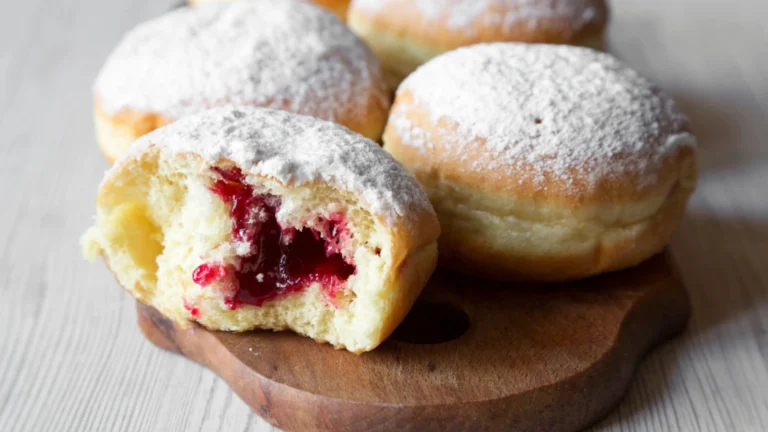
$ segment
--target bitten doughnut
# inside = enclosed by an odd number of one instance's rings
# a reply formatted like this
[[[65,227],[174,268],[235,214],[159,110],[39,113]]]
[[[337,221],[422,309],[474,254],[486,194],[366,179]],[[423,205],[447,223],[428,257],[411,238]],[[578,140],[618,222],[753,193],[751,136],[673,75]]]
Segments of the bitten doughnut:
[[[441,222],[440,255],[443,264],[479,276],[515,281],[566,281],[633,266],[662,250],[681,219],[696,182],[695,141],[688,122],[674,102],[659,89],[609,55],[591,49],[558,45],[500,43],[476,45],[447,53],[422,66],[400,86],[384,137],[385,149],[413,171],[426,189]]]
[[[368,43],[381,60],[390,84],[396,84],[422,64],[441,53],[463,46],[486,42],[520,42],[566,44],[588,46],[598,48],[603,45],[603,35],[608,21],[608,10],[605,0],[353,0],[350,6],[348,19],[350,28]]]
[[[102,255],[122,286],[140,301],[155,308],[178,323],[193,321],[213,330],[243,331],[257,328],[294,331],[354,352],[369,351],[382,342],[402,320],[432,273],[437,261],[438,222],[426,195],[412,174],[374,143],[336,124],[281,111],[244,107],[223,107],[177,121],[140,139],[108,173],[98,193],[96,223],[82,239],[87,257]]]
[[[348,5],[350,0],[308,0],[331,11],[335,14],[342,20],[346,19]],[[240,0],[189,0],[189,4],[199,4],[215,2],[223,2],[242,1]],[[272,0],[276,2],[281,0]]]
[[[97,79],[94,88],[96,133],[101,148],[109,160],[116,160],[136,138],[179,118],[225,104],[262,106],[294,112],[336,122],[377,141],[384,127],[390,103],[388,88],[382,77],[378,61],[366,46],[329,12],[300,0],[250,0],[241,2],[210,4],[181,8],[139,26],[127,34],[109,57]]]

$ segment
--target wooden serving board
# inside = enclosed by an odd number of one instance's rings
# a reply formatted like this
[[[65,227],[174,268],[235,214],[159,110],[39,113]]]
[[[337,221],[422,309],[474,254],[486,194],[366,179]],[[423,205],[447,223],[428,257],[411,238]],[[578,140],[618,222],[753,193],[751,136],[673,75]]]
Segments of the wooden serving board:
[[[475,279],[441,270],[434,277],[404,323],[389,340],[373,352],[358,356],[287,332],[220,333],[207,331],[198,326],[182,330],[151,308],[138,305],[139,324],[146,337],[157,346],[180,353],[218,373],[252,409],[271,424],[288,431],[444,431],[453,430],[576,431],[604,417],[620,401],[640,360],[651,347],[683,331],[690,314],[689,299],[668,252],[630,270],[558,286],[512,286]]]

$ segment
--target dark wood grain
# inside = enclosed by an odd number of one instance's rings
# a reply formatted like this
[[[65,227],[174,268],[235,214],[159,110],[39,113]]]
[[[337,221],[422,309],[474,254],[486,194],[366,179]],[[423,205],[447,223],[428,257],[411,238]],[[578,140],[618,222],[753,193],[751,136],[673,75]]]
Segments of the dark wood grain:
[[[651,347],[683,330],[690,314],[688,295],[666,253],[630,271],[597,277],[583,282],[553,286],[508,286],[442,271],[435,275],[404,326],[377,350],[358,356],[285,332],[253,332],[242,334],[210,332],[198,327],[180,329],[153,309],[138,305],[139,325],[147,338],[157,345],[180,353],[218,373],[255,412],[272,424],[289,431],[397,431],[465,430],[576,431],[605,416],[621,399],[640,360]],[[439,339],[456,337],[443,343],[426,343],[433,337]],[[450,324],[466,320],[468,326]]]

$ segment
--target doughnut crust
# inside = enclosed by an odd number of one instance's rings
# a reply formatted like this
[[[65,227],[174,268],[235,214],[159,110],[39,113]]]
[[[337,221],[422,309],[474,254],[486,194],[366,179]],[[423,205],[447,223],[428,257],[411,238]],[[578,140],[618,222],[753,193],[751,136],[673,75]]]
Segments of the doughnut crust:
[[[518,42],[567,44],[601,48],[608,19],[608,10],[605,0],[353,0],[349,9],[348,26],[368,44],[380,59],[390,84],[397,84],[420,65],[442,53],[459,47],[487,42]]]
[[[404,318],[434,269],[437,261],[438,221],[427,197],[412,174],[374,143],[335,124],[282,111],[243,107],[223,107],[185,118],[142,137],[107,174],[98,193],[96,223],[82,239],[87,257],[102,256],[122,286],[140,301],[155,308],[178,323],[196,322],[212,330],[288,329],[357,353],[371,350],[380,344]]]
[[[350,0],[308,0],[331,11],[339,17],[343,21],[345,21]],[[206,3],[217,2],[248,1],[246,0],[189,0],[189,4],[201,4]],[[274,0],[279,1],[281,0]]]
[[[251,0],[242,2],[209,4],[181,8],[140,25],[128,33],[110,55],[94,84],[94,114],[99,145],[110,161],[119,158],[134,140],[153,129],[182,117],[226,104],[260,106],[289,111],[339,123],[371,139],[378,140],[383,130],[390,104],[390,97],[377,60],[370,50],[337,19],[325,10],[299,0]]]
[[[384,138],[385,148],[412,171],[423,184],[437,212],[443,232],[439,241],[441,263],[472,274],[501,280],[546,282],[567,281],[633,266],[662,250],[679,222],[696,183],[695,138],[675,103],[657,88],[610,56],[587,48],[550,45],[501,43],[462,48],[434,59],[412,74],[399,88]]]

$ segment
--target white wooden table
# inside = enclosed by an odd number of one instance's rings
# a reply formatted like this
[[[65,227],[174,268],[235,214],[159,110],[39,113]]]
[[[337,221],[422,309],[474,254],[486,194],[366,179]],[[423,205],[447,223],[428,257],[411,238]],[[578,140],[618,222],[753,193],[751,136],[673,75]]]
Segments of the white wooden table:
[[[78,237],[90,223],[96,187],[107,165],[96,149],[92,131],[90,86],[101,63],[125,29],[168,9],[174,0],[7,0],[0,7],[0,431],[271,431],[221,380],[198,365],[147,344],[135,326],[134,301],[119,288],[103,265],[90,265],[80,258]],[[694,315],[687,335],[658,349],[643,364],[627,397],[614,413],[594,429],[604,431],[768,431],[768,24],[768,0],[614,0],[614,18],[611,29],[611,51],[674,94],[689,114],[700,139],[701,183],[687,218],[672,244],[693,297]]]

